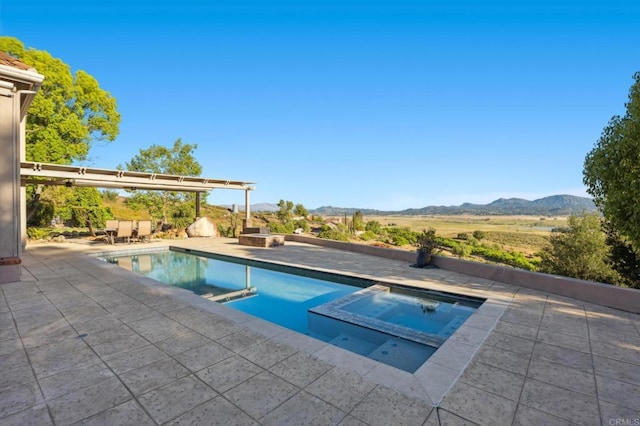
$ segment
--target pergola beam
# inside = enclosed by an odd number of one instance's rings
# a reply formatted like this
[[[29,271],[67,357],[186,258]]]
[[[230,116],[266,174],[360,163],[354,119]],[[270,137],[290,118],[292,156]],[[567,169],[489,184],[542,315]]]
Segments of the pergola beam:
[[[58,185],[92,187],[107,188],[161,190],[189,192],[204,192],[218,188],[249,191],[254,189],[253,182],[235,181],[188,176],[184,176],[92,168],[44,163],[28,162],[21,162],[21,168],[20,172],[22,185],[31,184]]]

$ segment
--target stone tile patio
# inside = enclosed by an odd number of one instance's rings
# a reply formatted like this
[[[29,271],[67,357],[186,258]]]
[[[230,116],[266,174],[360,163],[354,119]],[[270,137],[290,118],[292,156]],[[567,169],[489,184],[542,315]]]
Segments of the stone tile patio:
[[[0,425],[126,424],[139,425],[319,424],[370,425],[509,424],[576,424],[631,425],[640,423],[640,316],[592,304],[436,269],[416,270],[401,262],[296,243],[268,249],[242,246],[229,239],[174,241],[173,245],[455,292],[489,299],[415,374],[407,373],[216,304],[185,291],[159,284],[86,255],[99,251],[161,246],[166,243],[107,246],[75,243],[31,245],[25,253],[23,281],[0,285]]]

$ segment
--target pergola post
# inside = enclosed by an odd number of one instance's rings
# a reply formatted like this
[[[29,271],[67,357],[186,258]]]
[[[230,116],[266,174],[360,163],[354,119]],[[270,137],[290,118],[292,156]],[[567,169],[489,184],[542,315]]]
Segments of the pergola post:
[[[250,190],[254,188],[253,187],[249,187],[245,189],[245,217],[243,221],[243,229],[245,229],[252,226],[251,222],[250,205]]]
[[[27,111],[44,78],[29,66],[0,51],[0,153],[0,217],[0,283],[15,282],[20,280],[22,256],[25,217],[21,214],[24,207],[23,198],[24,192],[21,188],[21,172],[20,167],[25,135],[25,127]]]
[[[201,209],[201,194],[200,192],[196,192],[195,195],[195,215],[196,219],[202,216],[200,215]]]

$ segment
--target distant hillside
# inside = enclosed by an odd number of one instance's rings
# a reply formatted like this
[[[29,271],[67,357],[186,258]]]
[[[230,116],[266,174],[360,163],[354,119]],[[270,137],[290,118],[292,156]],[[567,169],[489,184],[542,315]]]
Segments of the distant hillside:
[[[429,206],[417,209],[413,208],[399,211],[386,211],[371,209],[345,208],[329,206],[325,206],[309,211],[313,214],[329,216],[352,215],[357,209],[365,215],[454,215],[463,214],[486,215],[565,215],[578,214],[585,211],[595,211],[596,207],[591,198],[568,195],[555,195],[531,201],[518,198],[511,198],[507,199],[501,198],[488,204],[480,204],[464,203],[459,206]]]

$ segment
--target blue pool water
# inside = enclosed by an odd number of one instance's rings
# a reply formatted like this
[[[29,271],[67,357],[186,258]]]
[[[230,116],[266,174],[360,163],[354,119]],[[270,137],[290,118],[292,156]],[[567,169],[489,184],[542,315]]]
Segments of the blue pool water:
[[[115,256],[103,256],[104,260],[166,284],[177,286],[233,308],[407,371],[414,372],[460,324],[482,303],[468,298],[459,300],[444,296],[434,297],[400,288],[381,287],[388,291],[383,294],[370,294],[363,288],[371,288],[376,282],[339,275],[292,268],[250,260],[180,249]],[[323,308],[335,304],[342,306],[337,311]],[[385,324],[390,324],[401,332],[389,331]],[[413,339],[412,334],[422,334],[421,338]],[[418,332],[405,332],[405,327]],[[336,316],[330,312],[340,312]]]

